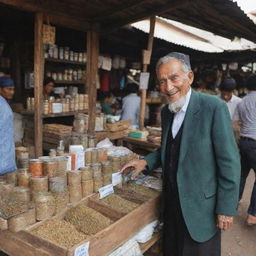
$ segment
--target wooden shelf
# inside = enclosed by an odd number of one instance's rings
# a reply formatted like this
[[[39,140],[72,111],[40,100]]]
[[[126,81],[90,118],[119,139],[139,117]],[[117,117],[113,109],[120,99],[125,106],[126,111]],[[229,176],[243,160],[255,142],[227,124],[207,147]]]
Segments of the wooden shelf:
[[[143,254],[149,249],[160,239],[160,235],[159,233],[155,233],[151,239],[147,242],[146,243],[140,244],[140,247],[141,251]]]
[[[64,60],[52,58],[45,58],[45,62],[59,63],[64,64],[69,64],[78,65],[85,66],[86,62],[80,62],[76,61]]]
[[[73,116],[80,113],[88,113],[88,110],[81,110],[77,111],[70,112],[56,113],[48,114],[44,115],[43,113],[42,118],[60,117],[69,116]],[[21,112],[20,114],[25,115],[34,115],[34,112],[30,112],[24,111],[25,112]]]
[[[84,81],[82,80],[69,81],[63,80],[57,80],[56,79],[55,84],[60,84],[73,85],[77,85],[84,84]]]

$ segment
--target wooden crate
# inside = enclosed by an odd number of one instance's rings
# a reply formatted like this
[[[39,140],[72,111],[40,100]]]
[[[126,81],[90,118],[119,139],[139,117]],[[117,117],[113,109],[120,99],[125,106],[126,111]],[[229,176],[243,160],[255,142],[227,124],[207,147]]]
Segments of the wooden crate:
[[[79,204],[83,203],[96,210],[114,221],[111,225],[77,245],[69,249],[68,249],[30,233],[30,231],[41,225],[46,221],[43,221],[32,226],[25,230],[19,232],[19,237],[27,243],[32,244],[37,248],[40,248],[50,253],[50,255],[73,256],[77,248],[87,242],[90,241],[89,250],[89,256],[102,256],[107,255],[127,241],[150,222],[158,218],[159,200],[159,196],[151,199],[145,202],[142,202],[141,197],[134,196],[133,201],[142,204],[130,213],[125,214],[100,203],[98,199],[98,193],[91,196],[82,200]],[[63,219],[67,210],[62,213],[52,218],[53,219]]]

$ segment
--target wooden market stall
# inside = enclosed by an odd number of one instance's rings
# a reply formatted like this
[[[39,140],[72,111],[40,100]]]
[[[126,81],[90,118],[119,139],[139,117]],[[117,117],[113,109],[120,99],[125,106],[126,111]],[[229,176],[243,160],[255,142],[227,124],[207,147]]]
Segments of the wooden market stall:
[[[35,142],[36,156],[42,155],[42,119],[43,117],[41,108],[42,104],[42,99],[41,95],[44,64],[42,37],[42,27],[44,22],[58,25],[82,31],[87,35],[85,44],[87,49],[86,78],[84,85],[85,90],[89,95],[89,132],[94,133],[96,110],[96,83],[97,63],[99,52],[99,39],[100,35],[109,33],[123,26],[147,17],[152,17],[158,15],[176,20],[198,27],[208,30],[220,35],[231,38],[235,36],[246,38],[250,40],[255,40],[255,26],[236,4],[230,1],[214,1],[216,2],[198,0],[192,3],[187,0],[180,1],[156,0],[152,1],[146,0],[135,1],[127,3],[113,0],[105,4],[101,2],[76,0],[75,2],[70,0],[60,1],[56,0],[52,1],[36,1],[28,0],[24,1],[16,0],[1,0],[0,3],[8,5],[23,10],[35,13],[34,50],[35,94]],[[141,116],[140,121],[140,128],[143,128],[144,110],[146,99],[144,90],[142,90]],[[153,39],[153,33],[151,33],[148,46],[145,52],[147,53],[147,66],[150,62],[151,51]],[[233,13],[232,17],[228,15],[229,11]],[[153,32],[153,21],[152,23],[152,32]]]

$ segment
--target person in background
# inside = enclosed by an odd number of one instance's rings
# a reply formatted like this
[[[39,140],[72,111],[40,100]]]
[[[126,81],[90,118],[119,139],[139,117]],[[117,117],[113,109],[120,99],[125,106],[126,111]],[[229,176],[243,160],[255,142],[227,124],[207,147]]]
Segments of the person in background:
[[[235,95],[234,96],[234,91],[236,88],[236,83],[235,79],[231,78],[232,77],[228,77],[223,79],[219,87],[220,92],[220,96],[226,103],[227,104],[230,115],[232,122],[234,132],[238,142],[239,139],[239,117],[237,109],[238,104],[243,100]]]
[[[141,100],[139,96],[138,97],[139,86],[135,83],[128,83],[126,87],[127,89],[128,94],[127,96],[123,98],[122,105],[121,120],[130,120],[132,121],[131,125],[137,127],[138,125],[139,120],[140,104]]]
[[[102,112],[107,115],[114,115],[116,111],[115,110],[113,103],[114,103],[114,96],[109,92],[104,92],[101,98],[101,102]]]
[[[240,125],[240,141],[239,145],[241,158],[241,171],[240,194],[240,200],[242,197],[247,177],[251,169],[253,169],[256,175],[256,74],[252,74],[254,75],[249,76],[246,82],[246,87],[248,90],[248,94],[241,101],[238,106],[238,110]],[[247,224],[250,225],[256,225],[256,178],[252,191],[250,204],[248,209]]]
[[[228,110],[225,102],[211,95],[197,92],[191,89],[194,76],[190,64],[189,56],[181,53],[173,52],[161,58],[156,65],[156,72],[161,93],[167,97],[168,103],[162,110],[162,133],[161,148],[142,159],[136,159],[126,164],[121,170],[124,174],[135,169],[131,177],[134,180],[146,167],[148,173],[161,166],[163,170],[163,177],[162,210],[164,226],[163,241],[163,256],[221,256],[221,230],[228,230],[233,225],[233,217],[237,212],[240,172],[239,154],[233,134]]]
[[[54,96],[54,93],[53,92],[55,83],[54,79],[50,78],[52,77],[47,77],[44,79],[43,86],[43,98],[44,100],[48,100],[50,96]]]
[[[0,80],[0,175],[16,170],[15,153],[14,133],[13,126],[13,113],[8,103],[8,101],[12,99],[15,91],[13,79],[6,77],[1,77]]]

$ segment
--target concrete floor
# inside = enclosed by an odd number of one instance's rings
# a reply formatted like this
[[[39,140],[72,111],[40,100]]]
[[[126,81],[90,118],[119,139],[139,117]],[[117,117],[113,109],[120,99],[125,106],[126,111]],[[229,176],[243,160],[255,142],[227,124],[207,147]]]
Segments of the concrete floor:
[[[235,218],[235,222],[233,227],[229,230],[222,233],[222,256],[256,256],[256,225],[250,227],[245,224],[246,217],[252,189],[254,183],[255,177],[253,170],[248,177],[243,197],[239,206],[238,210],[238,214]]]

